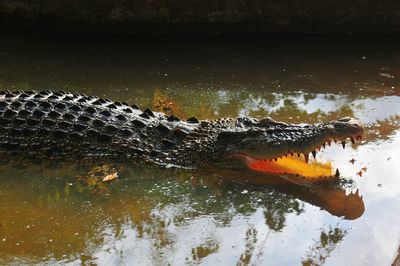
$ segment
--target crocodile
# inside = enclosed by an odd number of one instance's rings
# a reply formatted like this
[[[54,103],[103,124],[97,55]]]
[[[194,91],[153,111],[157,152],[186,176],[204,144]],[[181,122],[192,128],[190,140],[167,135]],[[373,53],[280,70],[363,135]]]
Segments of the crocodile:
[[[354,143],[362,138],[364,130],[363,125],[354,118],[346,117],[326,123],[306,124],[293,124],[276,121],[268,117],[257,119],[248,117],[224,118],[213,120],[200,120],[194,117],[183,120],[175,116],[140,108],[136,105],[111,100],[94,96],[89,96],[76,92],[46,91],[0,91],[0,153],[4,155],[30,156],[36,158],[53,158],[66,157],[70,158],[99,157],[141,160],[165,166],[174,166],[192,169],[197,168],[213,168],[233,170],[245,169],[275,175],[292,175],[309,176],[303,168],[308,162],[310,153],[315,157],[319,149],[332,141],[345,143],[349,139]],[[310,177],[333,176],[333,172],[318,172],[324,166],[318,162],[308,163],[318,173]],[[300,166],[287,167],[291,164],[297,165],[302,161]]]

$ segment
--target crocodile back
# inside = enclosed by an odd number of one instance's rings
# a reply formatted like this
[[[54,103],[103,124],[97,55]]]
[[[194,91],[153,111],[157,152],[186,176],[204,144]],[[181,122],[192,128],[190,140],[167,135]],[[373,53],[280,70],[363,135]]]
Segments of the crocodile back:
[[[0,145],[2,153],[15,153],[28,154],[36,156],[56,156],[64,154],[106,156],[112,155],[141,156],[147,146],[141,141],[142,129],[149,125],[158,116],[164,116],[160,114],[149,114],[138,109],[136,105],[130,106],[126,103],[116,102],[106,99],[75,93],[44,91],[40,92],[32,91],[1,91],[0,96]]]

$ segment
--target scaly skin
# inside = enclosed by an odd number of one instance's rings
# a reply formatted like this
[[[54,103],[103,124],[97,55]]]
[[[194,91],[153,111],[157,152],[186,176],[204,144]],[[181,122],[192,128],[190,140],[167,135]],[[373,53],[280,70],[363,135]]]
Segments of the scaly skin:
[[[191,118],[186,121],[147,109],[143,111],[136,106],[76,93],[44,91],[40,92],[32,91],[1,91],[0,96],[0,152],[7,155],[12,154],[32,156],[36,158],[63,157],[108,157],[141,159],[163,165],[172,165],[189,168],[214,166],[231,169],[245,167],[248,161],[273,159],[293,153],[309,154],[331,140],[359,139],[363,133],[363,125],[351,118],[344,118],[336,121],[311,125],[307,124],[289,124],[275,121],[269,118],[259,120],[250,118],[233,118],[199,121],[195,118]]]

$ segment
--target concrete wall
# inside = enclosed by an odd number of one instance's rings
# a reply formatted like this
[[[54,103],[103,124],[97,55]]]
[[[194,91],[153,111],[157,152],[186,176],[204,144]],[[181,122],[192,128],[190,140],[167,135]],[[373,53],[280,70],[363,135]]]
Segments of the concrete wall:
[[[355,32],[400,32],[400,1],[386,0],[252,0],[35,0],[1,0],[0,5],[0,21],[4,24],[30,28],[60,31],[105,32],[128,33],[138,33],[170,32],[193,33],[204,32],[208,33],[231,32],[237,33],[256,32],[340,32],[344,33]]]

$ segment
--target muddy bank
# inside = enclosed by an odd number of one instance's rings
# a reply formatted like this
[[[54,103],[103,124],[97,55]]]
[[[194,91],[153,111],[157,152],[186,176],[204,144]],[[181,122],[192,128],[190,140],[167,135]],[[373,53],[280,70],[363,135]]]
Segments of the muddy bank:
[[[2,24],[26,28],[56,31],[63,31],[131,34],[136,33],[208,33],[212,34],[225,33],[369,33],[400,33],[400,1],[343,1],[339,0],[321,1],[311,0],[299,1],[257,0],[247,1],[235,0],[231,1],[217,0],[196,1],[130,0],[121,1],[111,0],[75,0],[71,1],[57,0],[34,1],[26,0],[8,0],[0,2],[0,20]]]

